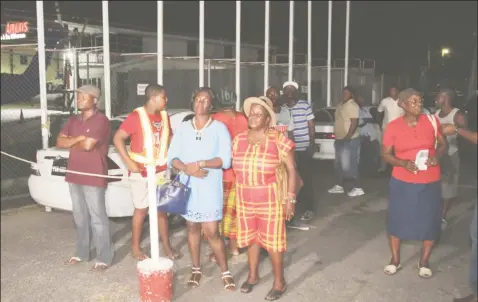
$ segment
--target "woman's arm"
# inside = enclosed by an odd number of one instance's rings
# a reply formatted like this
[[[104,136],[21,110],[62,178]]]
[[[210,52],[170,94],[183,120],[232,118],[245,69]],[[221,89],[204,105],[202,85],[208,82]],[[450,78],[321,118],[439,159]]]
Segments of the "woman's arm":
[[[297,170],[295,164],[295,160],[294,151],[292,150],[288,152],[286,158],[285,156],[284,162],[286,166],[288,178],[288,195],[291,196],[295,196],[297,185]]]

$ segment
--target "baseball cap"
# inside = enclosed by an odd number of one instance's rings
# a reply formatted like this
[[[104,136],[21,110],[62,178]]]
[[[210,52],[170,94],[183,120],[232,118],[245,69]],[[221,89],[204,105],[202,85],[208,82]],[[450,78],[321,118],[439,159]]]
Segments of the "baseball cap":
[[[299,86],[297,82],[293,81],[286,81],[283,85],[283,89],[287,87],[287,86],[291,86],[296,88],[294,89],[298,89]]]
[[[97,99],[99,99],[101,94],[100,90],[98,87],[91,85],[84,85],[75,90],[78,92],[90,94],[92,96]]]

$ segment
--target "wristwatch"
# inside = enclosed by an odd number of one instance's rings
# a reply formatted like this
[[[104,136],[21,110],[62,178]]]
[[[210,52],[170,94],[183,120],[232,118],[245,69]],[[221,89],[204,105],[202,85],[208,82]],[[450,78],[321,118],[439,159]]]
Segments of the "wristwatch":
[[[204,160],[202,160],[198,162],[200,168],[204,168],[206,165],[206,161]]]
[[[295,197],[290,197],[292,196],[288,197],[287,196],[286,201],[288,201],[292,204],[296,204],[296,202],[297,202]]]

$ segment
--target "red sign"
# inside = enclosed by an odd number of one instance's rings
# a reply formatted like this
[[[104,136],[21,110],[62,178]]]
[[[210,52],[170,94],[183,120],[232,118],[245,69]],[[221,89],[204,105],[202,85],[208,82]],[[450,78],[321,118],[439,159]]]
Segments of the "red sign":
[[[7,23],[5,29],[6,27],[5,33],[8,35],[12,35],[26,33],[29,31],[29,25],[27,21],[23,21],[25,22],[17,22]]]

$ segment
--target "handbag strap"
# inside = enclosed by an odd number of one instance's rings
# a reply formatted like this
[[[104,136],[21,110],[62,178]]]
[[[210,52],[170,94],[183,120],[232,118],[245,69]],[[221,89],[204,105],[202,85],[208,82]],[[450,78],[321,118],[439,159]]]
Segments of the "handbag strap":
[[[190,181],[190,177],[188,174],[187,179],[185,185],[187,188],[188,186]],[[180,180],[180,174],[177,174],[174,180],[175,181],[179,182]]]
[[[427,117],[432,125],[434,130],[434,134],[435,142],[434,147],[436,148],[438,144],[438,128],[436,118],[435,116],[428,114],[427,113]]]

